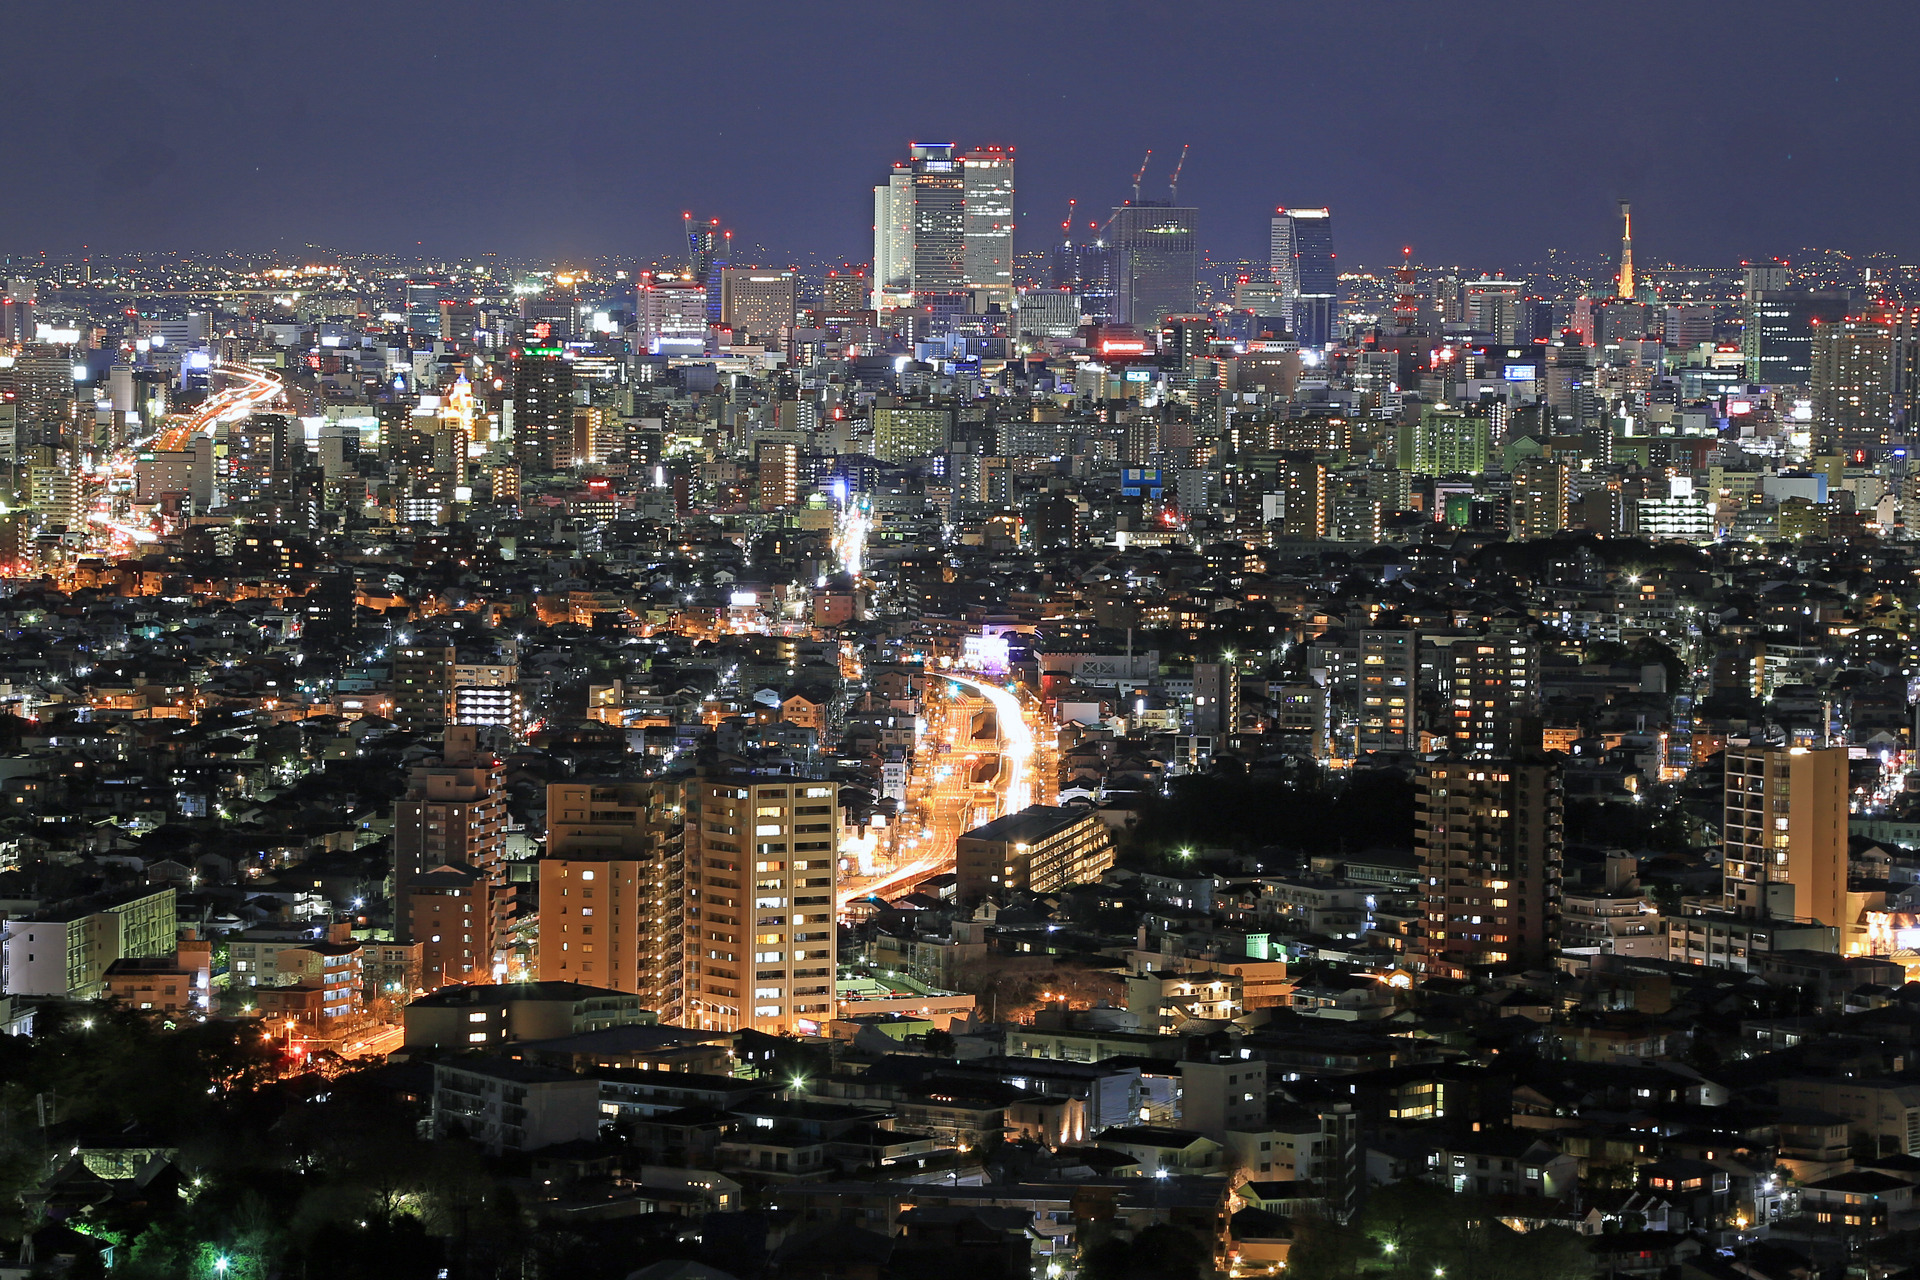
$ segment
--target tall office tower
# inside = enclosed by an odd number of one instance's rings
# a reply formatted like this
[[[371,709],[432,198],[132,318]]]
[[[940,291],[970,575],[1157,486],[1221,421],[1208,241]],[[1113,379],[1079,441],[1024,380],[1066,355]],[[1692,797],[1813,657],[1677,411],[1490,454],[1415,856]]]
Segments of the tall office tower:
[[[1670,348],[1686,351],[1713,342],[1716,308],[1708,305],[1681,304],[1666,306],[1663,313],[1662,334],[1664,345]]]
[[[1570,497],[1570,474],[1566,464],[1542,456],[1523,460],[1513,470],[1510,515],[1511,538],[1521,541],[1548,537],[1567,528]]]
[[[1371,751],[1412,751],[1418,747],[1416,708],[1418,677],[1418,639],[1412,629],[1370,628],[1360,630],[1357,637],[1357,704],[1355,756]]]
[[[1013,148],[985,147],[957,156],[955,144],[913,144],[908,161],[896,164],[886,184],[874,188],[874,308],[904,308],[929,295],[953,294],[973,285],[1011,290],[1014,177]]]
[[[706,289],[704,285],[672,280],[660,281],[650,273],[642,273],[635,290],[636,345],[656,355],[667,349],[703,351],[707,333]]]
[[[965,188],[963,164],[955,158],[953,144],[912,146],[912,168],[911,265],[913,294],[919,295],[957,292],[965,283]]]
[[[559,346],[573,339],[576,333],[578,296],[572,284],[557,284],[543,293],[523,296],[520,303],[520,332],[537,344]]]
[[[1497,622],[1484,637],[1456,641],[1447,648],[1446,679],[1453,750],[1463,757],[1507,759],[1533,743],[1523,739],[1525,718],[1537,715],[1540,708],[1540,647],[1520,624]]]
[[[1463,287],[1463,314],[1474,333],[1489,335],[1497,342],[1511,344],[1521,341],[1518,335],[1522,326],[1520,310],[1526,291],[1526,282],[1494,277],[1484,277],[1467,282]]]
[[[1623,221],[1623,233],[1616,293],[1621,299],[1632,300],[1635,296],[1635,280],[1632,251],[1630,205],[1623,200],[1620,204],[1620,210]]]
[[[1825,925],[1845,927],[1848,866],[1848,752],[1845,747],[1787,748],[1735,743],[1726,747],[1723,819],[1723,891],[1728,908],[1746,917],[1812,920]]]
[[[1329,478],[1326,464],[1315,457],[1285,457],[1277,465],[1277,478],[1283,495],[1282,532],[1286,538],[1317,540],[1327,536],[1329,525]]]
[[[73,449],[78,441],[75,419],[76,393],[72,360],[64,354],[42,346],[32,348],[15,358],[9,367],[0,368],[0,397],[12,402],[14,418],[14,457],[19,463],[51,465],[62,452]]]
[[[790,441],[759,440],[755,442],[758,505],[762,511],[778,511],[794,506],[799,500],[799,447]]]
[[[6,279],[0,290],[0,345],[25,345],[33,342],[35,335],[35,319],[34,314],[37,292],[36,282],[26,279]]]
[[[874,251],[872,308],[880,310],[911,306],[913,291],[913,173],[910,165],[896,165],[887,183],[874,188]]]
[[[1850,295],[1844,291],[1761,290],[1747,298],[1743,306],[1742,350],[1748,381],[1764,385],[1802,387],[1810,385],[1814,327],[1843,320],[1850,309]]]
[[[1338,277],[1331,231],[1330,209],[1281,209],[1272,218],[1270,245],[1270,269],[1281,294],[1280,304],[1290,330],[1303,346],[1323,346],[1332,341],[1338,291]]]
[[[692,221],[690,213],[683,216],[689,247],[689,255],[687,275],[704,290],[715,262],[724,260],[726,256],[725,244],[730,234],[722,232],[718,218],[697,224]]]
[[[852,264],[842,268],[829,270],[822,284],[822,304],[824,311],[830,315],[843,315],[868,308],[871,300],[871,275],[867,269]]]
[[[1118,322],[1144,329],[1156,328],[1168,314],[1188,314],[1195,310],[1197,295],[1196,208],[1149,201],[1114,208],[1103,235],[1112,257],[1112,275],[1115,295],[1113,309]]]
[[[705,1030],[753,1029],[773,1034],[813,1033],[834,1014],[836,947],[834,923],[839,809],[836,788],[830,783],[787,777],[695,777],[684,784],[685,838],[684,957],[687,1024]]]
[[[523,474],[550,473],[572,466],[570,452],[573,429],[573,370],[561,347],[529,345],[515,351],[513,363],[513,418],[514,456]]]
[[[539,865],[541,924],[538,972],[541,981],[570,981],[638,994],[666,1022],[677,1022],[684,1014],[682,978],[683,838],[680,783],[664,780],[550,783],[547,794],[548,836],[546,853]]]
[[[441,325],[441,308],[446,286],[439,282],[409,282],[405,287],[405,312],[408,329],[435,337],[448,338],[453,336],[443,332]]]
[[[720,269],[721,323],[734,331],[736,344],[745,336],[774,348],[783,348],[795,324],[798,280],[795,271],[728,266]]]
[[[423,947],[422,984],[429,989],[460,982],[490,982],[503,970],[509,942],[512,898],[502,867],[506,811],[503,763],[478,747],[478,729],[454,726],[445,730],[441,757],[413,767],[404,796],[395,802],[393,835],[396,930],[402,942],[417,942]]]
[[[450,722],[456,652],[451,646],[421,645],[403,645],[395,648],[390,663],[390,682],[393,690],[394,718],[397,725],[410,732],[436,732]]]
[[[1329,209],[1291,209],[1280,207],[1271,220],[1270,265],[1273,281],[1282,288],[1284,299],[1309,294],[1337,292],[1338,285]]]
[[[1561,771],[1556,763],[1528,759],[1456,760],[1425,761],[1417,767],[1415,847],[1421,865],[1426,917],[1421,935],[1415,940],[1416,968],[1428,975],[1460,978],[1473,968],[1540,968],[1548,964],[1558,936],[1563,844]]]
[[[1015,174],[1013,147],[982,147],[963,155],[964,272],[967,286],[1012,290]]]
[[[1577,427],[1594,420],[1601,414],[1601,403],[1595,389],[1592,348],[1581,341],[1578,334],[1570,330],[1562,333],[1559,342],[1548,348],[1549,358],[1545,368],[1546,382],[1545,401],[1559,422]]]
[[[1920,367],[1920,308],[1882,307],[1862,316],[1814,326],[1811,368],[1815,453],[1831,453],[1884,447],[1913,432],[1916,401],[1916,372]]]

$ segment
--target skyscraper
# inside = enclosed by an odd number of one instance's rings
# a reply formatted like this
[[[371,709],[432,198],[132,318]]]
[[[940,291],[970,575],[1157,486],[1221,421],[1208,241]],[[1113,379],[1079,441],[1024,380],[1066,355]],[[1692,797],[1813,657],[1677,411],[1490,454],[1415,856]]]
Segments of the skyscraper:
[[[1539,710],[1540,649],[1522,623],[1500,619],[1483,637],[1455,641],[1446,650],[1446,691],[1450,705],[1451,731],[1454,751],[1461,756],[1484,758],[1512,757],[1523,744],[1517,733],[1523,719]]]
[[[1282,287],[1284,299],[1303,294],[1335,294],[1338,288],[1329,209],[1280,208],[1271,219],[1270,265],[1274,282]]]
[[[1536,968],[1545,965],[1557,940],[1563,846],[1560,766],[1547,760],[1434,760],[1417,766],[1415,844],[1424,886],[1425,920],[1416,944],[1416,967],[1429,976],[1458,977],[1473,967]]]
[[[905,307],[928,295],[954,293],[970,286],[1012,288],[1014,165],[1012,148],[984,147],[958,156],[955,144],[912,144],[910,160],[896,165],[887,183],[874,189],[874,306],[879,309]]]
[[[1281,293],[1281,309],[1290,329],[1302,346],[1323,346],[1336,339],[1334,328],[1338,294],[1338,282],[1329,209],[1280,208],[1272,219],[1270,243],[1270,268]]]
[[[1742,347],[1748,381],[1770,386],[1806,386],[1810,385],[1814,326],[1843,320],[1850,309],[1850,295],[1843,291],[1761,290],[1748,294],[1743,309]]]
[[[1156,328],[1169,314],[1186,314],[1195,310],[1197,274],[1196,208],[1149,201],[1114,208],[1103,237],[1111,253],[1115,298],[1113,310],[1118,321],[1142,329]]]
[[[967,286],[1012,289],[1014,169],[1013,148],[985,147],[968,152],[963,158],[964,275]]]
[[[524,474],[548,473],[572,466],[573,394],[572,368],[559,346],[528,346],[516,351],[513,366],[514,455]]]
[[[1724,898],[1730,910],[1751,918],[1803,919],[1845,928],[1848,864],[1848,748],[1808,749],[1736,743],[1726,747],[1722,837]]]

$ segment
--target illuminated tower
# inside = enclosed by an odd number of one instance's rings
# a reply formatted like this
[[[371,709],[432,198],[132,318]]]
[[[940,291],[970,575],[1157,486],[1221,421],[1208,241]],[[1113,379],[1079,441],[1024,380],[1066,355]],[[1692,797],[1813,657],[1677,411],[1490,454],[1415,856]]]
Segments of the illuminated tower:
[[[473,437],[473,402],[472,389],[463,371],[451,387],[440,411],[442,430],[452,435],[453,478],[456,485],[466,485]]]
[[[1618,289],[1618,296],[1624,299],[1633,299],[1635,285],[1632,252],[1630,205],[1624,201],[1619,205],[1623,221],[1623,236],[1621,250]]]

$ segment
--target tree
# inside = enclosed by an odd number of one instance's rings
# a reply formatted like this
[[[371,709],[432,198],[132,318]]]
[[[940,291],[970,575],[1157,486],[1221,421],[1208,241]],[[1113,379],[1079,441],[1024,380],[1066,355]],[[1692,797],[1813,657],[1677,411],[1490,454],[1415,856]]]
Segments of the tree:
[[[1130,1241],[1109,1239],[1087,1251],[1081,1263],[1081,1280],[1200,1280],[1212,1271],[1212,1256],[1206,1245],[1191,1232],[1181,1227],[1163,1223],[1146,1227]]]

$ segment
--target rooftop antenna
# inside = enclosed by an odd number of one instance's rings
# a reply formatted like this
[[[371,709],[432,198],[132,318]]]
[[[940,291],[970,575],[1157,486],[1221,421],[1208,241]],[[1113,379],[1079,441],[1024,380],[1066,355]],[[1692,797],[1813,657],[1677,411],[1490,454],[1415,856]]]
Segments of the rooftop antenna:
[[[1178,201],[1177,189],[1180,176],[1182,170],[1190,148],[1190,144],[1183,144],[1181,155],[1171,175],[1169,184],[1170,198],[1171,203],[1177,205]]]
[[[1141,197],[1140,189],[1142,181],[1152,154],[1150,147],[1141,165],[1132,180],[1133,202],[1139,204]]]

